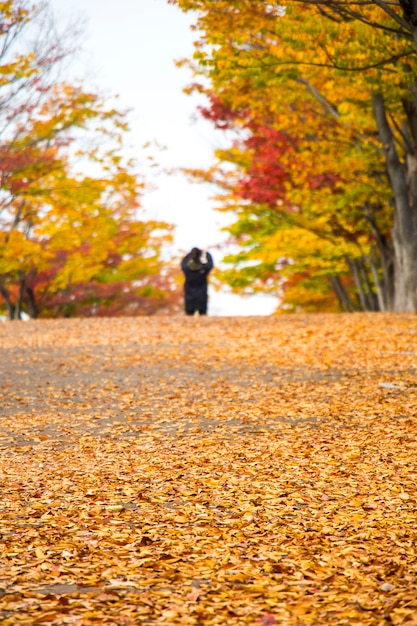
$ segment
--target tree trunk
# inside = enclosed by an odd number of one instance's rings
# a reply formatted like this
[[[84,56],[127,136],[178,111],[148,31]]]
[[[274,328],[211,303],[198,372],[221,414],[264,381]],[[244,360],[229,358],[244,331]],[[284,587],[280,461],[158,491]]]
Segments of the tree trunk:
[[[26,290],[26,281],[24,276],[20,276],[19,286],[18,295],[17,295],[13,319],[17,319],[19,320],[21,319],[22,307],[23,297]]]
[[[358,309],[354,306],[339,277],[337,276],[329,276],[329,281],[332,289],[336,296],[342,311],[352,312]]]
[[[368,302],[365,290],[364,290],[360,275],[359,269],[356,263],[353,259],[348,258],[347,261],[350,271],[356,287],[357,292],[361,310],[365,311],[369,310]]]
[[[0,283],[0,293],[4,299],[8,314],[9,320],[13,320],[14,318],[15,308],[10,298],[10,295],[7,289],[1,281]]]
[[[407,155],[407,168],[400,160],[396,149],[394,136],[387,120],[383,98],[381,94],[373,94],[372,98],[375,118],[377,123],[378,130],[385,154],[387,170],[395,201],[394,224],[392,233],[394,252],[394,277],[395,291],[393,308],[397,311],[417,311],[417,251],[416,220],[414,214],[414,208],[417,204],[417,191],[413,191],[417,184],[416,174],[417,170],[417,163],[414,155]],[[415,181],[410,186],[411,181]]]
[[[375,258],[370,257],[369,260],[370,267],[375,287],[378,306],[377,310],[382,311],[387,311],[387,297],[383,281],[381,281],[378,270],[378,266],[374,259]]]
[[[38,313],[39,313],[36,302],[34,290],[30,287],[26,287],[26,300],[28,308],[28,313],[30,317],[30,318],[35,319],[38,317]]]
[[[370,260],[370,265],[375,285],[379,303],[379,309],[382,311],[392,311],[394,308],[394,295],[395,291],[394,278],[394,252],[391,244],[384,235],[382,235],[377,225],[374,212],[374,207],[368,203],[364,203],[364,209],[366,218],[371,228],[372,234],[375,236],[376,248]],[[382,280],[380,280],[378,271],[379,263],[382,274]]]
[[[370,259],[367,257],[363,257],[357,261],[360,273],[362,277],[361,281],[366,287],[366,294],[367,310],[372,311],[379,311],[378,299],[375,292],[375,286],[372,281],[370,277],[370,273],[368,267],[368,263],[370,267]]]

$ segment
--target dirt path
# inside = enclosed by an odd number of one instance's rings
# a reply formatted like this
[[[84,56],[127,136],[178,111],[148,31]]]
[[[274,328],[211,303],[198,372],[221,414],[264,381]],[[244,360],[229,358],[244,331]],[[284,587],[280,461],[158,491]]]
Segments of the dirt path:
[[[0,507],[3,557],[0,572],[0,612],[5,624],[208,624],[388,624],[417,624],[416,594],[408,576],[417,569],[412,520],[416,507],[417,317],[411,315],[358,314],[261,318],[161,318],[43,321],[0,324],[0,441],[3,502]],[[283,515],[289,528],[279,536],[272,528]],[[369,532],[364,545],[352,544],[352,535]],[[389,597],[379,590],[384,583],[394,586]],[[314,604],[309,589],[313,583],[318,603]]]
[[[211,319],[149,318],[121,320],[46,321],[0,325],[1,436],[3,444],[17,445],[34,444],[38,437],[48,437],[53,441],[68,444],[83,434],[108,436],[108,426],[118,425],[121,437],[145,430],[174,434],[200,428],[204,430],[221,429],[222,436],[246,432],[250,429],[277,429],[282,422],[291,423],[307,422],[316,425],[331,418],[333,407],[356,420],[361,407],[373,404],[372,412],[376,414],[381,399],[388,405],[391,397],[409,394],[409,387],[417,384],[417,317],[363,316],[296,316],[272,318]],[[17,429],[15,418],[28,416]],[[358,382],[362,399],[359,405],[357,400]],[[413,414],[404,406],[404,416]]]

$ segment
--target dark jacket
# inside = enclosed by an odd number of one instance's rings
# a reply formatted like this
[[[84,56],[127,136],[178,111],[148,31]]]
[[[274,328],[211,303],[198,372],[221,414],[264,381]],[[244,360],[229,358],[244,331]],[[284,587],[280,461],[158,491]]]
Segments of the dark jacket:
[[[211,254],[206,252],[207,259],[207,263],[202,263],[193,261],[190,253],[183,258],[181,264],[181,268],[185,276],[184,292],[187,299],[191,299],[197,301],[207,299],[208,286],[207,283],[207,277],[213,266],[213,262]]]

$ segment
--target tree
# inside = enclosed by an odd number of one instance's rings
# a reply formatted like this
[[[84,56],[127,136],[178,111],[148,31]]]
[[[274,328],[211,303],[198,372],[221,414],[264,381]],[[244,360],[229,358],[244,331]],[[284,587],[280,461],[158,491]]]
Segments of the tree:
[[[82,86],[57,81],[58,65],[71,52],[56,41],[39,36],[29,52],[22,53],[26,43],[25,28],[34,33],[34,22],[42,18],[41,31],[48,19],[48,6],[43,4],[40,10],[32,8],[25,2],[12,1],[0,4],[4,26],[1,33],[0,74],[5,95],[0,101],[0,127],[2,131],[0,149],[0,292],[10,319],[18,319],[24,309],[31,317],[57,315],[88,314],[142,314],[175,307],[180,295],[161,259],[161,247],[170,240],[172,227],[164,223],[140,218],[140,202],[145,180],[135,172],[135,164],[122,158],[121,151],[127,128],[126,114],[117,110],[97,94],[85,91]]]
[[[414,113],[415,73],[409,63],[416,51],[411,30],[390,14],[390,6],[372,2],[362,5],[333,2],[272,2],[237,0],[232,2],[178,0],[177,4],[184,10],[198,11],[197,26],[201,31],[192,66],[195,73],[209,79],[209,86],[193,85],[233,111],[234,131],[264,127],[285,134],[295,147],[281,163],[286,173],[285,201],[282,206],[246,197],[246,206],[233,204],[227,196],[228,207],[254,216],[250,223],[255,227],[260,212],[276,233],[283,231],[276,225],[288,220],[288,206],[297,207],[298,215],[292,209],[293,249],[289,261],[303,256],[305,268],[313,266],[315,257],[309,256],[309,250],[296,250],[300,227],[328,243],[333,239],[336,267],[328,267],[328,277],[340,301],[350,301],[352,308],[377,308],[385,310],[417,310],[417,238],[414,202]],[[239,148],[218,153],[219,159],[237,166],[236,177],[253,189],[247,175],[256,160],[263,156],[238,138]],[[253,229],[251,235],[240,240],[244,248],[258,242],[257,250],[265,248]],[[346,289],[350,283],[355,285],[356,303]],[[298,272],[297,263],[291,262],[286,269],[291,273]],[[272,182],[263,176],[262,183],[266,189]],[[238,184],[233,190],[234,197],[239,198]],[[276,251],[276,260],[282,257],[282,249]]]
[[[220,201],[224,209],[236,212],[237,220],[228,230],[243,250],[237,254],[228,256],[226,260],[240,267],[223,273],[227,281],[234,289],[281,290],[282,306],[284,310],[297,310],[302,299],[310,311],[313,307],[333,309],[329,296],[329,283],[336,293],[343,309],[352,310],[362,308],[374,310],[378,307],[377,297],[366,283],[367,270],[372,270],[372,249],[364,258],[364,248],[370,238],[369,225],[361,211],[351,208],[346,216],[345,200],[341,200],[345,182],[341,172],[335,174],[325,169],[311,170],[300,148],[302,137],[294,138],[274,128],[255,124],[247,110],[240,113],[239,122],[246,116],[245,135],[234,142],[232,149],[217,151],[218,160],[227,164],[226,169],[216,168],[208,178],[225,189]],[[214,100],[210,107],[202,110],[203,115],[214,121],[217,126],[230,131],[237,115]],[[340,279],[346,272],[346,264],[357,282],[358,303],[350,298]],[[325,124],[321,131],[322,138],[331,134],[331,125]],[[309,203],[300,201],[300,180],[303,184],[301,194],[308,193]],[[328,209],[323,216],[323,208],[328,197],[340,203],[333,206],[327,201]],[[295,284],[300,292],[305,287],[305,298],[299,293],[291,303],[295,293]],[[379,226],[382,227],[382,217],[378,215]],[[230,172],[230,163],[235,167],[234,172]],[[359,186],[355,193],[363,192]],[[307,295],[312,303],[307,305]],[[352,289],[345,278],[345,285]],[[365,261],[371,267],[364,268]]]

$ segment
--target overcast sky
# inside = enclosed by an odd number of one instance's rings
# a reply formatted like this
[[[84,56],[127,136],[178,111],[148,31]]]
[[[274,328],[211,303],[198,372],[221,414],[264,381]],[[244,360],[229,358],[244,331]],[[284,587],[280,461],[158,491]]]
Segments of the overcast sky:
[[[189,29],[193,17],[184,14],[165,0],[49,0],[60,23],[71,21],[78,16],[85,19],[83,46],[75,71],[82,77],[87,75],[93,87],[111,94],[118,94],[120,106],[132,109],[129,119],[132,131],[130,140],[139,163],[145,156],[141,147],[147,142],[155,142],[166,148],[161,151],[153,150],[156,161],[165,168],[206,167],[213,162],[213,149],[223,141],[219,133],[215,133],[211,125],[194,114],[199,100],[183,93],[182,88],[192,81],[190,70],[176,68],[174,60],[192,56],[194,35]],[[191,183],[180,173],[171,176],[159,174],[151,181],[155,189],[146,193],[142,202],[150,217],[165,220],[176,225],[175,246],[182,253],[194,246],[212,249],[215,259],[221,257],[221,252],[213,250],[213,246],[224,240],[226,235],[219,230],[231,218],[213,210],[213,190],[210,186]],[[274,309],[274,301],[261,297],[246,299],[216,293],[210,290],[210,313],[215,315],[268,314]]]

